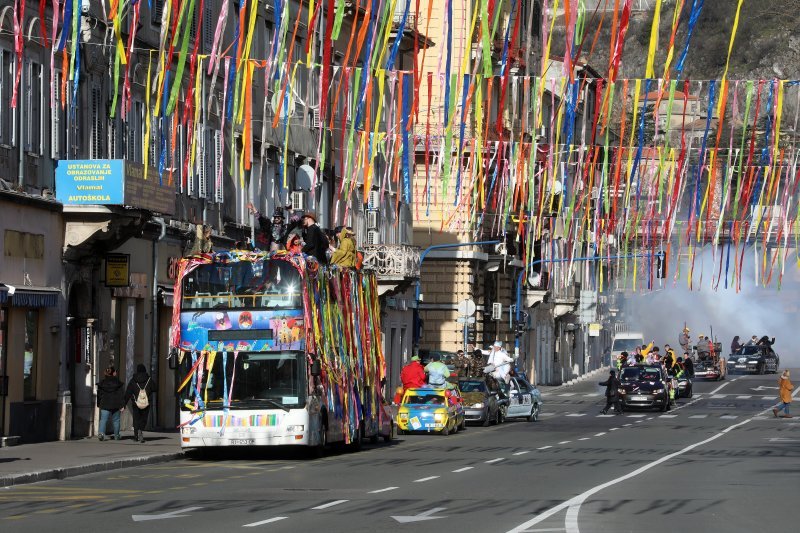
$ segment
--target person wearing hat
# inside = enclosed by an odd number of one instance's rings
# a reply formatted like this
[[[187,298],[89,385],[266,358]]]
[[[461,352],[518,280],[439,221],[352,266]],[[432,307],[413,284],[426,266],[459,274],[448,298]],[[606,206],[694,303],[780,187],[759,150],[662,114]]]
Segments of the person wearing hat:
[[[308,255],[315,257],[321,265],[327,264],[327,259],[326,252],[329,245],[328,240],[321,228],[317,224],[317,218],[315,213],[311,212],[306,212],[302,217],[301,222],[303,229],[302,235],[304,244],[302,248],[302,252]]]
[[[689,352],[690,337],[689,333],[690,331],[688,327],[684,327],[679,336],[679,344],[684,352]]]
[[[280,207],[276,207],[271,220],[259,212],[251,202],[246,205],[248,210],[258,221],[258,229],[255,236],[255,245],[257,249],[264,250],[277,251],[284,243],[284,235],[286,226],[283,209]]]
[[[347,268],[355,268],[356,262],[356,246],[353,231],[346,227],[342,226],[337,229],[337,235],[339,239],[339,246],[331,257],[331,264]]]
[[[497,340],[493,344],[491,352],[487,360],[487,366],[491,365],[492,368],[491,373],[494,378],[505,383],[510,381],[511,364],[513,360],[503,348],[503,345],[501,341]]]
[[[601,412],[603,414],[607,414],[609,408],[613,405],[617,415],[623,414],[623,410],[619,393],[619,389],[621,385],[619,380],[616,376],[615,370],[611,370],[609,373],[609,377],[606,381],[598,383],[601,386],[605,386],[606,388],[605,394],[606,398],[606,404],[604,408]]]
[[[420,362],[420,358],[418,355],[414,355],[409,363],[403,367],[400,374],[400,378],[404,391],[413,388],[423,387],[425,384],[425,372],[424,368]]]

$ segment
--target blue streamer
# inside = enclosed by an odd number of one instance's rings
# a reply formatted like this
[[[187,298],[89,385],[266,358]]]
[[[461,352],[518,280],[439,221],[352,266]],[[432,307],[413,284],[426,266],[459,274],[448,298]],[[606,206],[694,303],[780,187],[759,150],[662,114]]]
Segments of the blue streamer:
[[[638,146],[636,155],[633,163],[629,180],[632,184],[632,181],[636,176],[642,155],[644,144],[644,138],[645,120],[647,113],[648,96],[652,80],[647,78],[645,86],[645,96],[640,115],[639,129],[638,134]],[[639,207],[639,203],[641,190],[641,179],[637,180],[636,201],[637,208]]]
[[[713,115],[714,105],[716,93],[716,80],[711,80],[709,86],[709,91],[707,113],[707,119],[698,160],[696,164],[695,181],[695,195],[694,204],[692,208],[692,213],[698,213],[701,207],[700,188],[700,184],[702,172],[704,165],[707,142],[711,122]]]
[[[283,3],[279,0],[274,0],[273,4],[274,10],[274,14],[275,28],[272,46],[272,52],[271,54],[273,58],[277,57],[279,42],[278,36],[280,28],[282,17]],[[279,80],[279,69],[275,68],[274,80]]]
[[[458,205],[461,193],[462,162],[461,159],[463,151],[466,121],[464,116],[467,105],[467,100],[469,92],[471,75],[464,73],[463,80],[462,100],[461,107],[462,111],[460,123],[459,144],[457,153],[458,157],[457,162],[456,193],[454,198],[453,205]]]
[[[75,113],[77,108],[79,83],[81,68],[81,61],[80,46],[79,43],[75,45],[75,62],[73,86],[73,94],[71,103],[70,114],[74,121]],[[74,28],[77,30],[80,25],[81,14],[73,18]],[[80,38],[80,34],[77,32],[78,38]]]
[[[67,40],[67,35],[72,26],[73,4],[74,0],[66,0],[64,13],[64,17],[60,39],[57,47],[57,51],[61,52],[64,48]]]
[[[238,51],[241,39],[239,21],[239,16],[234,17],[235,21],[233,41],[233,48],[231,54],[232,59],[231,63],[232,65],[229,71],[229,78],[228,82],[231,89],[228,94],[228,97],[226,103],[226,120],[231,121],[233,117],[233,93],[236,92],[235,87],[235,82],[237,70],[237,63]],[[245,0],[239,0],[239,6],[238,10],[241,11],[244,7]]]
[[[683,71],[685,60],[687,56],[693,31],[694,28],[698,20],[704,4],[704,0],[693,0],[693,4],[691,9],[688,26],[686,41],[680,58],[675,68],[675,69],[678,74],[677,78],[679,79]]]
[[[370,59],[372,55],[373,41],[373,36],[377,20],[378,11],[377,0],[372,0],[372,12],[370,17],[369,28],[367,32],[367,38],[363,63],[366,67],[363,69],[364,75],[360,82],[360,86],[356,118],[354,125],[357,129],[361,123],[362,116],[364,109],[366,92],[369,84],[367,79],[370,68]]]
[[[728,287],[728,275],[729,271],[730,255],[732,238],[729,238],[727,243],[726,260],[725,275],[725,279],[724,288],[727,289]],[[728,222],[729,229],[729,233],[732,237],[733,233],[733,222]]]
[[[392,47],[391,51],[386,63],[386,70],[393,70],[395,60],[399,49],[400,43],[404,36],[404,32],[411,5],[411,0],[406,0],[404,11],[398,28],[396,32],[395,40]]]
[[[413,77],[407,75],[403,77],[403,94],[402,117],[402,134],[403,154],[402,161],[403,165],[402,169],[403,179],[403,195],[404,201],[410,205],[411,201],[410,169],[412,162],[412,155],[409,140],[408,123],[410,119],[411,111],[411,104],[413,97]]]
[[[161,115],[159,118],[159,163],[158,169],[159,175],[159,183],[163,185],[163,174],[166,166],[167,144],[167,136],[165,131],[167,122],[166,111],[168,98],[164,97],[162,100],[162,108]],[[169,94],[170,78],[170,71],[165,71],[164,91],[164,95]]]
[[[445,78],[445,91],[444,100],[445,104],[444,111],[444,121],[445,127],[449,126],[449,117],[450,97],[451,85],[450,76],[452,60],[452,25],[453,21],[452,0],[446,0],[447,34],[446,41],[446,55]]]

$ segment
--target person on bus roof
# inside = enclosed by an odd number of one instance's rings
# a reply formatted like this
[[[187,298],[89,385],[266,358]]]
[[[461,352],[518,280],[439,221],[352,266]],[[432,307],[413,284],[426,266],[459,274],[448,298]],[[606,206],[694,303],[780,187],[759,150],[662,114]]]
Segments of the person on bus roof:
[[[356,245],[353,232],[348,228],[343,226],[338,229],[337,233],[339,240],[339,246],[333,254],[331,258],[331,264],[337,265],[343,267],[350,268],[354,268],[356,263]]]
[[[303,240],[305,243],[302,249],[303,253],[315,257],[321,265],[327,264],[327,258],[326,253],[329,243],[322,230],[317,224],[316,214],[312,212],[307,212],[302,216],[303,234]]]

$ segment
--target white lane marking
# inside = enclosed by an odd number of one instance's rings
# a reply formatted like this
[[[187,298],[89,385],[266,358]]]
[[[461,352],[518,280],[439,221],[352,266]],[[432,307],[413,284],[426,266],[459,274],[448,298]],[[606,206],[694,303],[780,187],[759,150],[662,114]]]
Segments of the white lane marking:
[[[594,435],[596,437],[602,436],[606,434],[606,432],[601,432]]]
[[[262,525],[271,523],[286,519],[289,517],[280,516],[279,517],[275,517],[268,519],[252,523],[241,526],[243,527],[256,527]]]
[[[739,418],[738,417],[738,415],[723,415],[719,417],[722,419],[728,419],[730,420]]]
[[[542,417],[554,416],[557,414],[553,412],[546,412],[544,413],[540,413],[539,416]]]
[[[609,431],[615,431],[621,428],[615,427],[614,428],[610,428]]]
[[[502,458],[497,458],[490,460],[485,461],[486,464],[492,464],[498,462],[499,462],[505,459],[505,458],[500,457]]]
[[[559,395],[561,397],[571,397],[576,395],[578,393],[564,393]]]
[[[539,529],[530,529],[526,530],[526,533],[553,532],[559,532],[566,531],[566,529],[564,528],[541,528]]]
[[[580,438],[577,440],[582,441],[590,440],[590,438],[588,437],[583,437],[585,438]]]
[[[773,400],[777,399],[777,397],[773,395],[764,395],[760,397],[763,399],[769,400]]]
[[[642,423],[645,421],[643,420],[637,420],[636,423]]]
[[[314,507],[310,508],[313,510],[320,510],[325,509],[348,502],[350,500],[336,500],[331,502]]]
[[[733,381],[727,381],[727,382],[721,385],[717,388],[709,393],[707,393],[712,395],[715,394],[732,382]]]
[[[585,397],[599,397],[600,395],[600,393],[592,393],[590,394],[586,394]]]
[[[600,418],[608,418],[613,417],[616,415],[610,414],[600,414],[596,416]]]
[[[412,482],[419,483],[424,482],[439,478],[441,476],[431,476],[427,477],[415,480]]]
[[[649,417],[647,418],[645,419],[647,420],[651,420],[655,417]]]
[[[646,416],[643,414],[632,414],[627,416],[629,418],[643,418]]]
[[[579,533],[578,516],[581,505],[591,496],[607,488],[637,476],[663,463],[713,441],[723,436],[734,429],[748,423],[749,419],[728,427],[716,434],[704,440],[690,445],[678,451],[655,460],[627,474],[589,489],[583,493],[557,505],[512,529],[507,533],[523,533],[533,526],[567,508],[567,514],[565,524],[567,533]]]
[[[663,414],[665,415],[660,415],[659,419],[660,418],[665,418],[672,419],[670,418],[675,418],[679,415],[671,415]]]
[[[700,414],[696,415],[692,415],[688,417],[691,419],[703,419],[708,417],[708,415],[706,414]]]
[[[435,508],[430,510],[420,513],[416,515],[396,516],[390,516],[395,520],[400,523],[407,523],[416,522],[439,519],[440,518],[447,518],[447,516],[431,516],[438,512],[446,510],[446,508]]]
[[[560,445],[567,444],[571,442],[570,440],[565,440],[567,441],[562,441],[558,443]]]
[[[389,487],[381,489],[371,491],[367,492],[370,494],[374,494],[395,490],[399,488],[400,487],[396,487],[392,486],[393,487]]]
[[[539,450],[543,450],[548,449],[553,447],[550,445],[546,445],[548,446],[543,446],[536,449]]]
[[[581,417],[586,416],[586,413],[571,413],[566,415],[566,416],[571,417]]]
[[[737,396],[736,399],[751,399],[752,397],[752,395],[739,395],[741,396]]]
[[[713,399],[722,399],[727,398],[728,395],[726,394],[715,394],[710,397]]]
[[[465,467],[464,467],[451,471],[454,473],[459,473],[467,471],[472,469],[475,467],[469,466]]]
[[[203,508],[204,507],[190,507],[182,509],[158,514],[136,515],[132,515],[132,520],[135,522],[168,519],[189,516],[185,513],[189,513]]]
[[[513,453],[512,455],[517,456],[523,455],[528,453],[531,451],[527,450],[526,451],[522,451]]]
[[[624,427],[628,427],[632,425],[631,423],[627,423],[622,426]]]

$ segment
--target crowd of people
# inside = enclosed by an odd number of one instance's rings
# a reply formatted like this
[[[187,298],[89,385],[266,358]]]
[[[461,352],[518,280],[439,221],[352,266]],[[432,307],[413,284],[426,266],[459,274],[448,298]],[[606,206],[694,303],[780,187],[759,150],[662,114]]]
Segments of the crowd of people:
[[[248,203],[247,208],[257,221],[254,242],[236,242],[235,249],[256,249],[266,251],[286,250],[295,253],[303,253],[313,257],[322,265],[330,264],[348,268],[360,268],[363,256],[357,249],[354,230],[349,226],[340,226],[331,230],[324,230],[318,225],[316,213],[310,212],[292,215],[287,221],[284,208],[276,208],[271,219],[259,212],[252,203]],[[198,225],[194,241],[188,255],[195,255],[212,252],[211,227],[206,225]]]

